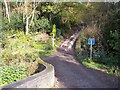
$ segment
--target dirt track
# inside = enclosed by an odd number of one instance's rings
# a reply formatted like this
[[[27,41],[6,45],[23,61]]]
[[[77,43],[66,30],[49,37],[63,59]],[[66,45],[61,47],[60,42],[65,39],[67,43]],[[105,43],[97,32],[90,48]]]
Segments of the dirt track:
[[[65,51],[60,48],[59,48],[57,52],[53,55],[49,57],[42,58],[42,59],[51,64],[55,67],[55,75],[56,77],[55,84],[54,88],[113,88],[118,87],[118,78],[114,76],[108,75],[102,72],[87,68],[75,60],[74,56],[74,52],[72,50],[70,51]]]

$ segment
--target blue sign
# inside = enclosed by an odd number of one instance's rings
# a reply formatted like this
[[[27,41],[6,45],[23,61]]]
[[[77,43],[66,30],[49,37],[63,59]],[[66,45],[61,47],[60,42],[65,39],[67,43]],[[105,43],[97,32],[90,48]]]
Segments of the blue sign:
[[[88,41],[89,46],[90,45],[94,45],[95,43],[95,39],[93,38],[89,38]]]

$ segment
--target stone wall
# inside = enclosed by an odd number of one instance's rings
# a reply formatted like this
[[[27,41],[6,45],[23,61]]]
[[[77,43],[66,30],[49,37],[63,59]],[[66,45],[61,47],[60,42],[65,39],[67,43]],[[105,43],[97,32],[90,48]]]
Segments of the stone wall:
[[[54,83],[54,67],[50,64],[48,64],[44,62],[45,63],[42,62],[43,67],[42,65],[42,67],[46,68],[42,71],[38,73],[28,77],[16,82],[14,82],[3,87],[2,88],[1,90],[7,90],[5,89],[9,90],[7,89],[8,87],[9,89],[10,90],[15,90],[11,88],[49,88],[53,87]]]

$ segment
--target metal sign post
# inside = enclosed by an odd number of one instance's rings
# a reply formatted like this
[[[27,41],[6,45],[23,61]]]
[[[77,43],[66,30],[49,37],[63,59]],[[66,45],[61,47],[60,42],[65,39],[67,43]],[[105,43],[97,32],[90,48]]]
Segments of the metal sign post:
[[[92,60],[92,45],[91,43],[90,46],[90,60]],[[91,42],[92,43],[92,39]]]
[[[90,46],[90,60],[92,60],[92,45],[96,44],[95,43],[95,39],[94,38],[90,38],[88,39],[88,43]]]

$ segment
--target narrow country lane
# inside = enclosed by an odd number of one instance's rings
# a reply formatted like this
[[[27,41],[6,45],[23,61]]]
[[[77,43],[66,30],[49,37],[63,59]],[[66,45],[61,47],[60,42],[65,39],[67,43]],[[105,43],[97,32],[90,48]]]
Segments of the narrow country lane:
[[[119,83],[118,82],[118,77],[110,75],[108,75],[102,72],[95,70],[87,68],[80,63],[75,60],[74,56],[74,52],[72,48],[70,48],[70,46],[72,41],[72,46],[74,42],[76,38],[77,38],[77,34],[75,34],[73,35],[71,35],[75,37],[72,40],[66,40],[60,47],[55,54],[48,57],[41,58],[45,61],[53,65],[55,69],[55,75],[56,79],[55,80],[55,84],[54,88],[117,88]],[[76,35],[76,37],[74,36],[75,35]],[[66,43],[67,41],[67,45]]]
[[[101,72],[95,70],[89,69],[85,67],[81,64],[76,61],[73,56],[73,53],[69,52],[62,51],[61,49],[58,49],[58,52],[53,55],[52,56],[43,58],[43,60],[44,60],[49,63],[53,65],[55,68],[55,75],[56,77],[55,84],[54,88],[111,88],[118,87],[118,78],[114,76],[108,75]]]

